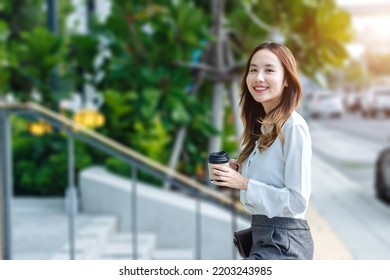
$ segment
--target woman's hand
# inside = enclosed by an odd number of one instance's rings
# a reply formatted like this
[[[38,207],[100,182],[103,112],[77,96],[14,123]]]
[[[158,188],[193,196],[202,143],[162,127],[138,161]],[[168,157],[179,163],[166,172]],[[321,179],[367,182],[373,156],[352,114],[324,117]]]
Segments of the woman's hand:
[[[215,179],[219,181],[215,183],[218,186],[234,188],[235,189],[246,190],[248,186],[248,183],[249,179],[244,177],[232,167],[229,167],[225,165],[221,165],[216,164],[212,165],[212,171]],[[237,164],[236,166],[238,166],[237,161],[235,164]]]
[[[238,163],[237,159],[231,158],[229,160],[229,166],[236,171],[239,171],[239,167],[240,167]]]

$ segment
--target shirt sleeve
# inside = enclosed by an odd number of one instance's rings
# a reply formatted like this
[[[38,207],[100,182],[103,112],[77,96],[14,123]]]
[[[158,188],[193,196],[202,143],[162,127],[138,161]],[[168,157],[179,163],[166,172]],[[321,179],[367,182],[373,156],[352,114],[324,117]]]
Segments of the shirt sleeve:
[[[294,124],[283,131],[284,140],[283,149],[283,154],[285,162],[285,187],[277,187],[252,179],[249,180],[246,198],[248,204],[257,209],[269,217],[274,217],[285,213],[300,214],[306,211],[311,190],[311,157],[312,153],[311,146],[311,140],[308,127],[301,124]]]

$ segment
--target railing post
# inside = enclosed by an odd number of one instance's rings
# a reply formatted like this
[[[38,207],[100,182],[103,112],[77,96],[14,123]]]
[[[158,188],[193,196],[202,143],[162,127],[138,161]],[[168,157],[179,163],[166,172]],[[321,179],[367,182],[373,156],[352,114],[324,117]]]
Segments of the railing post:
[[[236,200],[237,196],[236,195],[237,190],[232,188],[231,193],[232,206],[231,215],[232,233],[231,237],[236,230],[237,232],[237,217]],[[232,241],[232,256],[233,260],[237,259],[237,251]]]
[[[68,133],[68,187],[66,191],[66,202],[67,208],[66,206],[68,217],[68,226],[69,248],[69,257],[71,260],[75,260],[75,223],[76,203],[76,199],[75,176],[74,152],[74,141],[73,136],[69,131]]]
[[[11,131],[9,116],[8,110],[0,107],[0,250],[0,259],[11,260],[11,244],[12,240],[11,236],[11,208],[12,186],[12,174]]]
[[[202,239],[201,216],[201,197],[199,193],[196,200],[196,226],[195,224],[196,230],[196,258],[197,260],[201,260]]]
[[[133,257],[134,261],[138,259],[138,239],[137,218],[137,179],[138,181],[137,174],[137,169],[136,165],[133,165],[131,169],[132,169],[132,180],[131,201],[131,211],[132,237]]]

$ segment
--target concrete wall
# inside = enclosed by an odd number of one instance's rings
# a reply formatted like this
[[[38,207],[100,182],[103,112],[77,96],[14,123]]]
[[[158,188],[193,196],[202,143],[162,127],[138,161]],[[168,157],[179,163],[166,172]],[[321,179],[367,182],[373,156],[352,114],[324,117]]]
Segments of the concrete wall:
[[[192,248],[195,252],[196,236],[196,199],[175,191],[166,191],[141,182],[137,182],[137,215],[139,231],[151,231],[157,233],[157,246],[161,248],[184,249]],[[111,214],[119,217],[119,226],[121,231],[131,231],[131,192],[132,184],[131,180],[110,173],[101,167],[90,167],[80,173],[80,199],[81,211],[85,213],[106,214]],[[201,201],[201,259],[232,259],[232,229],[231,212],[205,201]],[[238,218],[238,229],[249,227],[251,221]]]

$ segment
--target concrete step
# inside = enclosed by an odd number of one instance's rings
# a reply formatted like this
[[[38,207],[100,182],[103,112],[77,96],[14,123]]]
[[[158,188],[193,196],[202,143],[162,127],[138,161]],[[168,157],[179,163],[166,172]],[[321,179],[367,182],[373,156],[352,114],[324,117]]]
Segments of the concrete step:
[[[109,238],[104,246],[97,256],[97,259],[116,259],[114,260],[123,259],[127,259],[129,260],[134,258],[133,251],[133,236],[131,233],[119,232]],[[156,242],[156,237],[154,233],[146,232],[140,232],[137,236],[137,259],[147,260],[152,258],[153,251],[155,250]]]
[[[88,259],[96,259],[102,249],[105,245],[108,239],[116,232],[117,224],[117,219],[113,216],[104,216],[100,215],[100,216],[91,217],[82,228],[75,233],[75,259],[81,259],[79,260]],[[70,259],[70,245],[68,240],[63,245],[59,251],[55,253],[51,258],[55,260]]]
[[[11,202],[11,258],[17,260],[49,260],[53,258],[69,259],[68,243],[69,239],[69,220],[65,208],[65,203],[63,197],[14,197]],[[114,230],[117,223],[115,218],[112,217],[104,218],[108,215],[101,215],[80,213],[75,216],[74,222],[76,241],[76,246],[80,247],[84,243],[84,249],[78,248],[79,253],[85,251],[85,245],[87,239],[93,239],[94,236],[101,234],[101,230],[105,230],[109,229]],[[88,238],[84,235],[89,234]],[[57,256],[63,254],[63,256]]]
[[[137,257],[138,260],[190,260],[194,258],[193,250],[189,249],[160,248],[156,247],[156,237],[155,233],[149,232],[141,232],[138,234]],[[127,260],[134,259],[132,242],[133,242],[131,233],[118,232],[108,239],[97,258],[98,259],[125,259]]]

